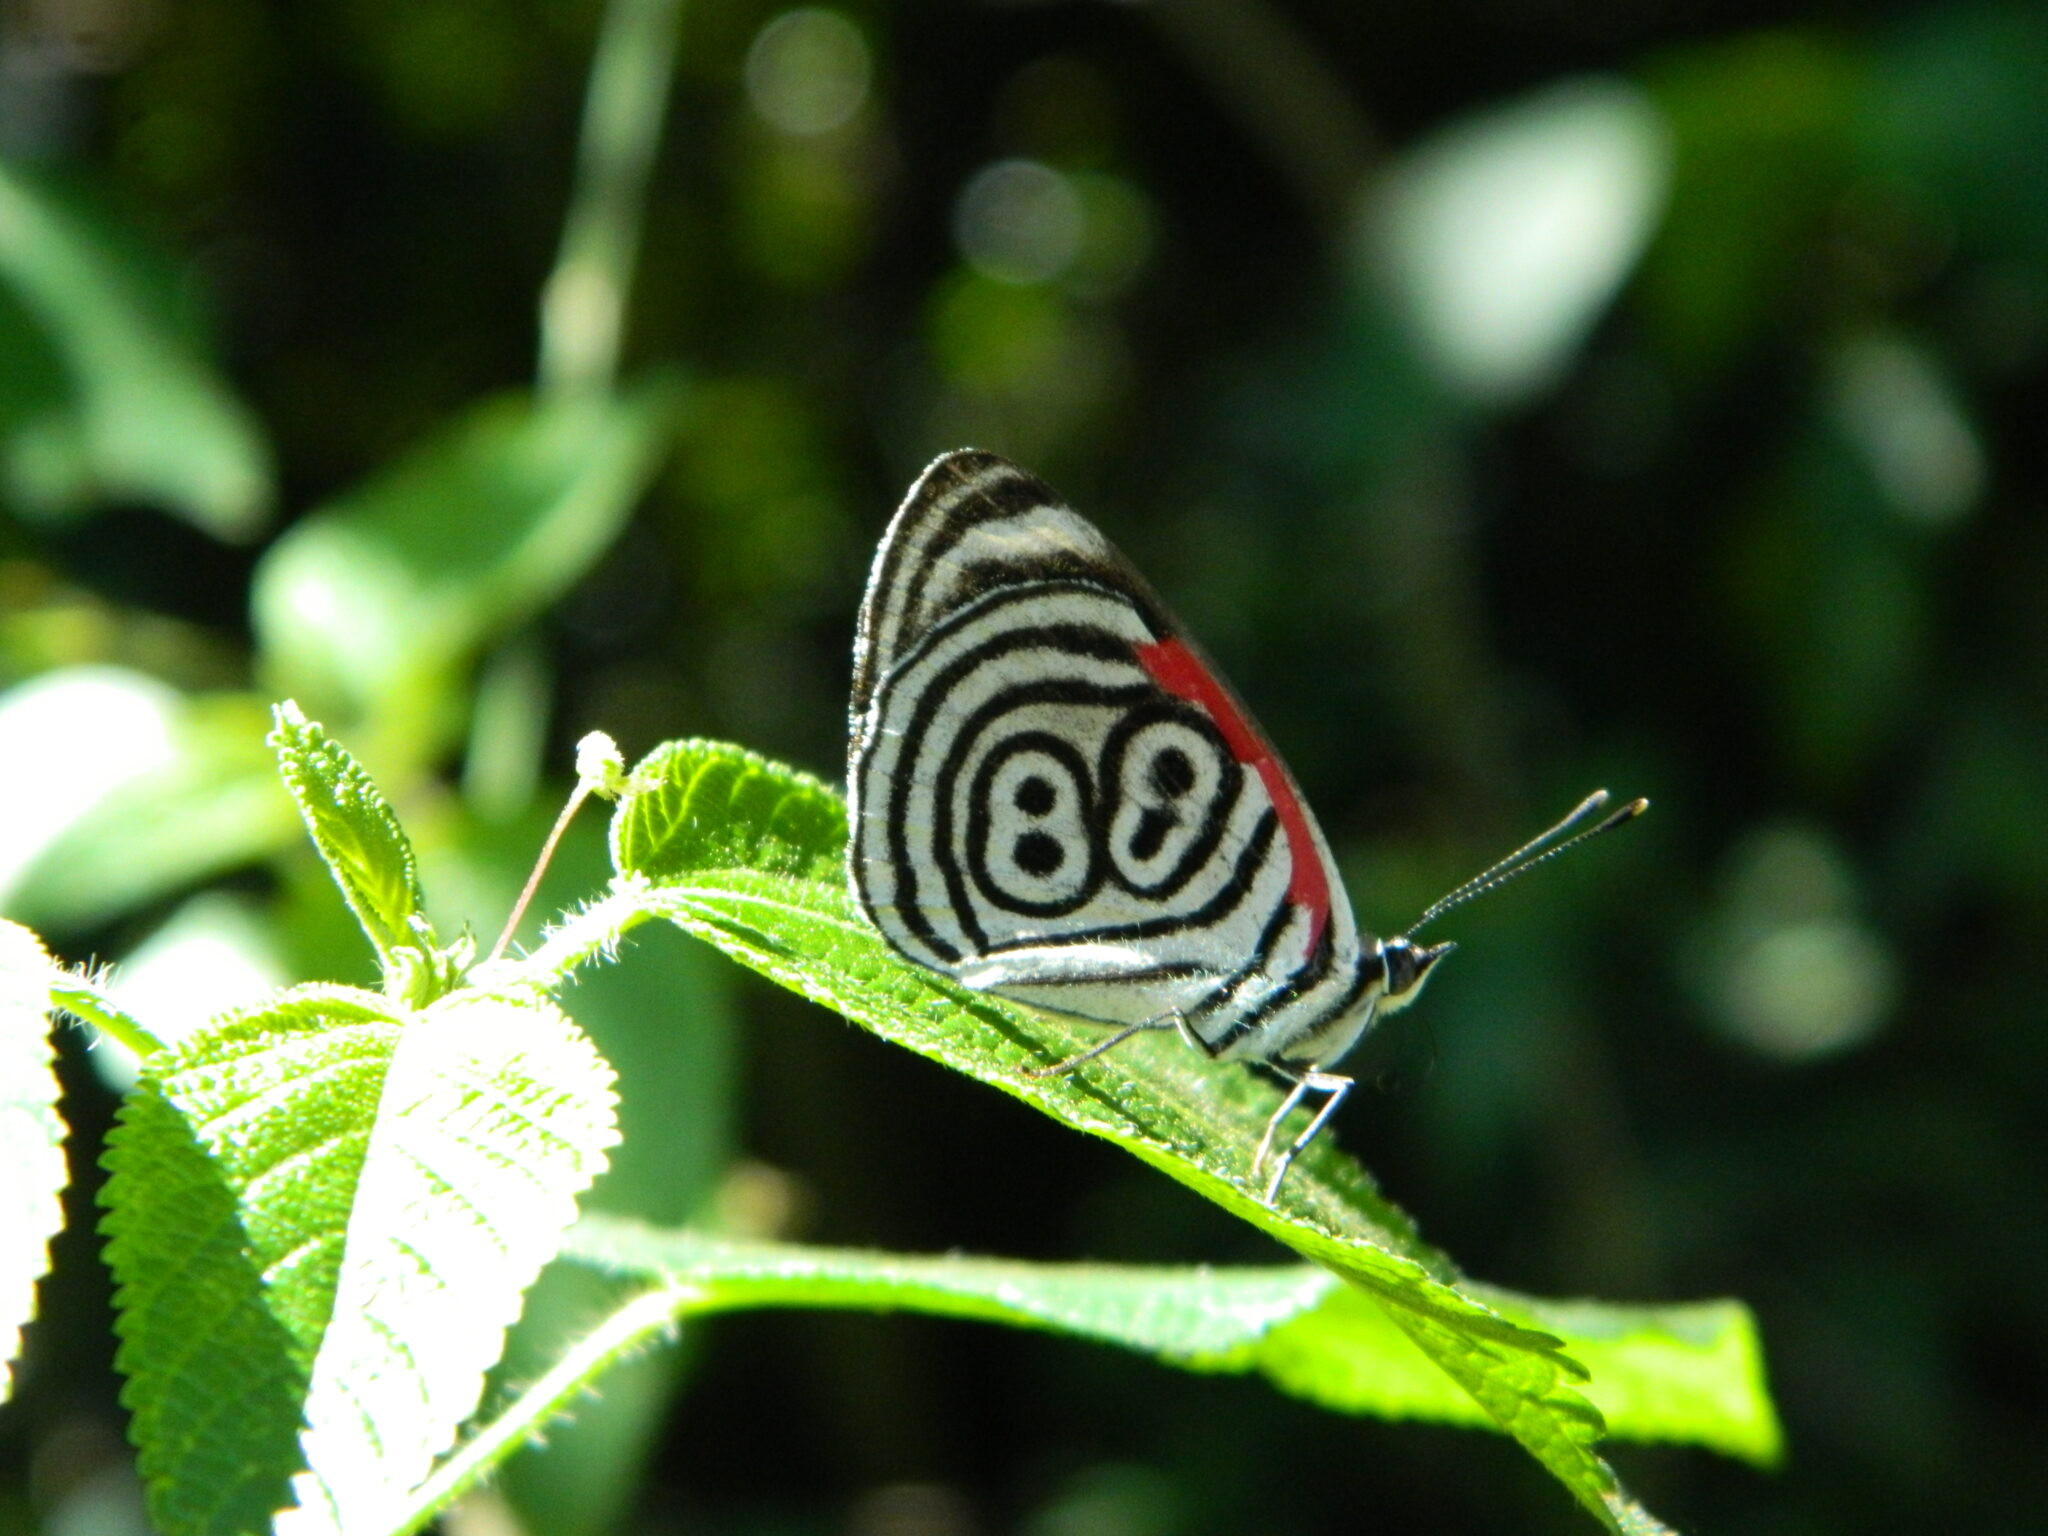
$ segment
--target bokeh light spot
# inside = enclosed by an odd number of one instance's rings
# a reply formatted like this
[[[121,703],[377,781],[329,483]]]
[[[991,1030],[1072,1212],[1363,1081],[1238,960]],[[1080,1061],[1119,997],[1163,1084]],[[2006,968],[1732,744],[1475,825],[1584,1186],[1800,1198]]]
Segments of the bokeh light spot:
[[[1699,976],[1712,1020],[1724,1034],[1762,1055],[1793,1062],[1836,1054],[1864,1042],[1885,1022],[1895,999],[1895,967],[1885,943],[1857,914],[1857,884],[1851,867],[1827,834],[1810,826],[1776,826],[1755,831],[1731,852],[1721,905],[1709,935],[1698,948]]]
[[[1900,338],[1866,334],[1845,344],[1836,357],[1836,412],[1847,434],[1864,456],[1881,492],[1896,511],[1917,522],[1947,522],[1967,512],[1981,496],[1986,475],[1984,450],[1957,397],[1926,354]]]
[[[1788,1060],[1813,1057],[1844,1050],[1868,1037],[1881,1021],[1892,994],[1891,968],[1886,952],[1869,933],[1847,920],[1828,920],[1778,927],[1749,946],[1727,974],[1724,995],[1727,1022],[1753,1049]]]
[[[749,49],[743,72],[748,98],[756,113],[772,126],[791,135],[810,136],[828,133],[847,125],[866,101],[872,76],[871,52],[859,29],[838,10],[808,7],[782,13],[764,26]]]
[[[1668,131],[1652,100],[1627,81],[1590,78],[1563,83],[1502,109],[1460,123],[1408,155],[1367,214],[1366,250],[1440,377],[1477,400],[1502,402],[1526,396],[1555,379],[1632,269],[1662,217],[1670,174]]]
[[[10,810],[0,821],[0,891],[7,891],[71,825],[119,789],[168,765],[176,757],[173,736],[178,700],[173,689],[140,674],[109,667],[84,667],[45,674],[0,696],[0,736],[9,746],[0,757],[0,799]]]
[[[954,226],[957,242],[968,264],[982,275],[1000,282],[1023,285],[1045,282],[1066,270],[1081,252],[1087,225],[1082,196],[1068,177],[1039,162],[1014,158],[987,166],[969,181],[956,204]]]

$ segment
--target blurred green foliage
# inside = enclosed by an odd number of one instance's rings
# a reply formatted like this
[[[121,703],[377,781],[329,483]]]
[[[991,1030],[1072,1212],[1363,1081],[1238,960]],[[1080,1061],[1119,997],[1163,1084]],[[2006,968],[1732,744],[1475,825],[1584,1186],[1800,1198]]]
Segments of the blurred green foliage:
[[[260,751],[262,700],[304,688],[398,803],[446,927],[506,908],[580,734],[725,737],[832,775],[841,755],[851,615],[873,538],[920,464],[967,441],[1026,461],[1121,541],[1229,671],[1305,782],[1369,926],[1388,930],[1594,781],[1659,802],[1641,829],[1457,917],[1458,963],[1376,1051],[1389,1093],[1357,1095],[1338,1134],[1472,1272],[1524,1290],[1659,1299],[1736,1293],[1758,1307],[1792,1450],[1785,1474],[1621,1446],[1615,1461],[1649,1506],[1695,1529],[2028,1529],[2048,1500],[2044,930],[2048,917],[2048,483],[2036,444],[2048,373],[2048,11],[1978,0],[1840,7],[1361,7],[1325,0],[794,7],[750,1],[117,1],[0,12],[0,893],[68,956],[135,957],[133,984],[254,988],[362,964]],[[769,1316],[710,1325],[563,1431],[509,1485],[537,1530],[1168,1532],[1577,1529],[1575,1513],[1510,1451],[1434,1430],[1330,1419],[1243,1381],[1166,1378],[1136,1360],[935,1321]],[[625,1145],[595,1204],[670,1221],[719,1204],[814,1241],[1152,1262],[1264,1259],[1250,1234],[1137,1167],[734,975],[692,946],[653,943],[567,1002],[623,1073]],[[136,1530],[96,1259],[76,1211],[0,1437],[0,1529]],[[73,1170],[87,1171],[118,1064],[72,1051]],[[538,1337],[603,1309],[554,1276]],[[549,888],[587,891],[598,852],[586,843]],[[612,94],[584,103],[603,28]]]

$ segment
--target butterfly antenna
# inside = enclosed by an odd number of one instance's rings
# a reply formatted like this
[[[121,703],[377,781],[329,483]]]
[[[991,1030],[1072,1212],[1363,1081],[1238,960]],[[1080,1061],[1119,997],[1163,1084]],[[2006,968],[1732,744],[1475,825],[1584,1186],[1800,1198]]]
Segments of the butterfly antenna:
[[[1630,801],[1593,826],[1552,846],[1548,846],[1608,803],[1610,796],[1606,790],[1595,790],[1560,821],[1431,905],[1406,931],[1410,936],[1445,912],[1496,889],[1574,847],[1629,822],[1648,808],[1650,802],[1643,797]]]

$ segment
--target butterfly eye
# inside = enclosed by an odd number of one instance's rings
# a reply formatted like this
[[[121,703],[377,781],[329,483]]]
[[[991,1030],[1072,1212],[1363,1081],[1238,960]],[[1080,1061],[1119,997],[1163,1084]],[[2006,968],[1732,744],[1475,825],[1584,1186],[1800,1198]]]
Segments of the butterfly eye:
[[[1414,944],[1403,936],[1385,941],[1382,952],[1385,966],[1385,983],[1380,1012],[1390,1013],[1412,1001],[1438,962],[1454,949],[1456,945],[1445,943],[1432,946]]]

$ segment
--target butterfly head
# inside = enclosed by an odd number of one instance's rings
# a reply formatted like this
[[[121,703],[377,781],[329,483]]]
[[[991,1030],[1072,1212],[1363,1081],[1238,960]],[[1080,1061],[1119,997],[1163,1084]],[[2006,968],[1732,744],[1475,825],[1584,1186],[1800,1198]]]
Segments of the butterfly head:
[[[1378,1000],[1377,1012],[1386,1014],[1404,1007],[1416,997],[1439,961],[1455,949],[1455,944],[1448,942],[1432,945],[1420,945],[1405,937],[1394,937],[1383,942],[1381,952],[1385,970],[1385,983]]]

